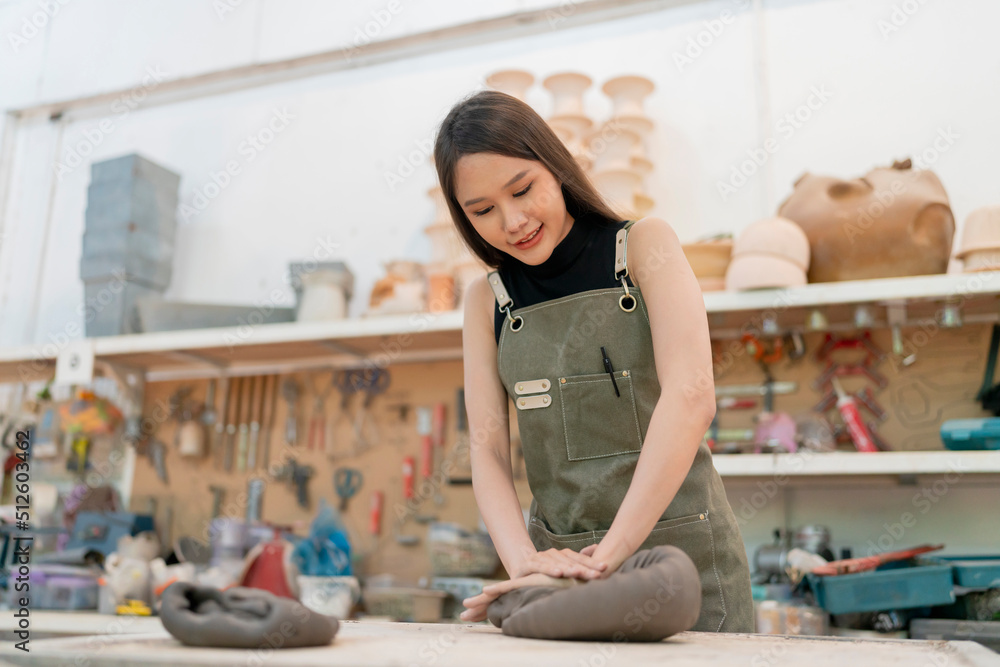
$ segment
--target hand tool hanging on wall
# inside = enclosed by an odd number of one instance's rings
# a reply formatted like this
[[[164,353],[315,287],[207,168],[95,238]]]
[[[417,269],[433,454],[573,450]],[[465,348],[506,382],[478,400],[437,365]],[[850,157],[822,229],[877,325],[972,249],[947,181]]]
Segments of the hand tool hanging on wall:
[[[362,485],[364,478],[363,474],[360,470],[353,468],[341,467],[336,470],[334,474],[334,488],[340,500],[339,511],[346,512],[348,508],[348,502],[358,491]]]
[[[434,452],[433,448],[432,431],[432,415],[430,407],[416,407],[416,420],[417,432],[420,438],[421,446],[421,465],[420,474],[425,479],[430,479],[432,473]]]
[[[369,531],[371,535],[378,536],[381,531],[381,519],[384,500],[384,495],[382,491],[374,490],[371,496],[369,522]]]
[[[439,402],[434,405],[432,423],[432,431],[433,449],[435,453],[436,466],[432,466],[432,478],[434,468],[440,471],[444,457],[444,443],[445,439],[444,434],[445,429],[446,407],[443,402]],[[431,481],[434,487],[434,503],[439,506],[444,504],[444,497],[441,491],[441,486],[443,482],[443,476],[439,476]]]
[[[220,470],[223,468],[226,432],[228,416],[232,401],[234,384],[233,380],[227,376],[223,376],[223,392],[225,396],[222,410],[216,422],[214,430],[214,436],[211,447],[216,469]]]
[[[266,482],[263,478],[255,478],[248,480],[246,522],[250,525],[261,522],[262,510],[262,500]]]
[[[325,409],[326,400],[333,388],[332,380],[326,383],[325,373],[317,372],[310,379],[314,394],[313,414],[310,420],[308,446],[310,450],[318,450],[322,452],[327,452],[327,423]],[[316,384],[316,377],[320,377],[320,383]]]
[[[287,402],[285,429],[285,436],[286,444],[290,446],[295,446],[297,442],[297,402],[301,392],[300,385],[291,377],[287,377],[282,384],[282,397]]]
[[[388,370],[380,368],[367,368],[362,371],[361,389],[366,393],[355,420],[355,455],[361,454],[380,442],[380,436],[375,419],[368,419],[372,403],[376,395],[385,393],[392,381]]]
[[[206,394],[205,406],[200,419],[208,435],[208,455],[213,458],[217,456],[218,436],[220,432],[221,424],[217,403],[225,393],[225,385],[226,379],[222,378],[223,388],[221,392],[218,391],[219,380],[214,378],[209,380],[209,382]]]
[[[308,508],[309,504],[309,500],[307,486],[310,479],[315,474],[315,470],[312,466],[306,465],[300,465],[295,458],[289,457],[286,462],[279,470],[276,475],[277,478],[285,480],[295,487],[297,500],[298,504],[304,508]]]
[[[211,514],[211,519],[214,520],[220,516],[223,501],[226,488],[210,484],[209,489],[213,496]]]
[[[241,415],[240,422],[238,428],[238,442],[236,466],[238,472],[244,472],[246,468],[247,455],[249,440],[249,423],[250,417],[253,407],[253,401],[256,390],[256,377],[248,377],[245,382],[244,411]]]
[[[261,431],[262,453],[258,460],[258,465],[266,471],[270,464],[270,447],[273,430],[274,421],[278,392],[278,386],[280,379],[279,375],[270,376],[269,388],[268,409],[266,415],[261,421]]]
[[[260,388],[257,406],[250,427],[250,438],[247,461],[247,468],[251,470],[255,469],[257,465],[260,432],[267,389],[269,376],[261,376],[257,379],[260,381]]]
[[[232,405],[232,412],[227,421],[226,434],[226,438],[223,467],[226,472],[232,471],[238,420],[240,414],[243,389],[243,385],[245,380],[242,376],[232,381],[235,401],[231,401]]]
[[[160,480],[165,484],[169,483],[167,477],[167,472],[165,462],[166,451],[167,447],[162,441],[157,439],[152,441],[148,447],[148,454],[153,465]]]
[[[346,448],[337,446],[339,441],[338,432],[341,422],[345,421],[351,426],[356,439],[357,434],[350,416],[350,398],[361,389],[362,376],[353,370],[342,370],[334,373],[333,384],[341,395],[339,411],[330,428],[332,435],[330,446],[326,453],[331,460],[348,457],[352,455]],[[352,453],[357,454],[357,445]]]
[[[452,449],[451,464],[451,470],[448,474],[448,483],[454,485],[466,485],[471,484],[471,444],[468,431],[467,413],[465,404],[464,387],[459,387],[456,391],[456,405],[455,409],[456,421],[456,440]]]

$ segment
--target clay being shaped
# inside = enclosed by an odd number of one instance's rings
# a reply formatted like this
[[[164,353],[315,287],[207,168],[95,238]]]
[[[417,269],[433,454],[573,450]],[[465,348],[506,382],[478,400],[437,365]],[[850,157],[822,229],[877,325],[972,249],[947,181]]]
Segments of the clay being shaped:
[[[264,590],[237,587],[222,591],[214,588],[197,586],[184,582],[178,582],[169,586],[163,593],[160,614],[164,626],[169,633],[184,644],[192,646],[231,648],[291,648],[329,645],[339,628],[339,622],[334,618],[314,613],[297,601],[278,597]]]
[[[861,178],[850,180],[805,174],[796,181],[794,192],[779,208],[779,215],[794,221],[804,230],[810,242],[812,257],[808,272],[808,282],[823,282],[945,273],[955,232],[955,223],[946,192],[938,177],[930,170],[914,170],[909,159],[886,168],[876,168]]]
[[[573,585],[529,586],[507,592],[492,602],[487,609],[488,619],[506,635],[529,638],[601,641],[658,641],[694,627],[701,610],[701,587],[698,572],[691,558],[679,548],[666,544],[637,552],[624,561],[618,569],[606,578]]]

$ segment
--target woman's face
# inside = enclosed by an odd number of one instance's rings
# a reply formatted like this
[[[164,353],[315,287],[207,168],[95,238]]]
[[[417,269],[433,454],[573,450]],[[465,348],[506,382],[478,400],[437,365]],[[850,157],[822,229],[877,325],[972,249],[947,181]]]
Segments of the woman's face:
[[[495,248],[529,265],[538,265],[547,260],[553,249],[568,233],[574,221],[567,211],[559,182],[541,162],[489,153],[475,153],[462,156],[457,162],[455,177],[455,196],[474,228],[485,241]]]

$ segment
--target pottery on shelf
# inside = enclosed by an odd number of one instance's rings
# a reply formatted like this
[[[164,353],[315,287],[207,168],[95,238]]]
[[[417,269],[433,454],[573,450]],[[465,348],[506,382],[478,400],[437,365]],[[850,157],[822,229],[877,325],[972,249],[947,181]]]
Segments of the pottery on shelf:
[[[713,240],[699,241],[682,245],[683,252],[696,277],[700,280],[705,279],[724,279],[732,255],[733,239],[715,239]]]
[[[543,81],[543,86],[553,94],[552,116],[571,115],[585,115],[583,100],[584,92],[592,85],[592,79],[584,74],[568,72],[551,75]]]
[[[786,287],[806,284],[810,260],[810,247],[809,240],[804,231],[795,222],[781,217],[769,217],[752,223],[740,233],[733,245],[731,260],[726,271],[726,285],[729,290],[745,290],[763,288]]]
[[[596,171],[591,178],[598,191],[612,207],[628,217],[635,217],[635,193],[641,182],[641,176],[632,169],[614,169],[612,170]]]
[[[653,121],[649,118],[643,115],[613,115],[607,123],[630,130],[634,132],[644,139],[650,135],[654,127]]]
[[[345,277],[343,271],[334,270],[323,268],[319,268],[314,271],[302,274],[300,279],[303,286],[303,291],[296,315],[296,320],[301,322],[310,321],[325,321],[342,319],[347,316],[347,307],[349,296],[345,286]]]
[[[602,91],[612,99],[614,110],[612,114],[616,116],[625,115],[644,116],[643,101],[655,88],[653,82],[647,78],[635,75],[627,75],[611,79],[602,86]]]
[[[995,271],[1000,269],[1000,248],[994,248],[992,249],[974,250],[969,252],[964,256],[963,265],[963,272]]]
[[[1000,250],[1000,206],[987,206],[972,211],[966,219],[962,232],[960,250],[954,255],[958,259],[966,259],[970,253],[986,250]]]
[[[588,134],[586,138],[587,155],[593,162],[594,171],[632,170],[630,158],[636,145],[640,142],[640,137],[630,130],[614,126],[607,122]]]
[[[653,171],[653,163],[645,157],[641,155],[637,155],[633,153],[629,157],[629,163],[631,168],[643,175],[647,175]]]
[[[527,89],[534,83],[535,77],[529,72],[521,70],[503,70],[495,72],[486,77],[485,81],[488,86],[493,89],[510,95],[522,101],[525,101]]]
[[[455,288],[456,290],[454,276],[449,272],[437,272],[428,274],[428,310],[433,313],[449,311],[454,309],[456,301]]]

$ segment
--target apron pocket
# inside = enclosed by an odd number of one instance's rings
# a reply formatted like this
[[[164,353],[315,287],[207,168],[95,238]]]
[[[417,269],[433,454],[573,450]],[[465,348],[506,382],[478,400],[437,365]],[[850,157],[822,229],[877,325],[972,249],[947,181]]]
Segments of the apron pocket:
[[[702,610],[694,630],[705,631],[719,631],[726,616],[725,600],[723,594],[720,574],[717,570],[714,538],[708,512],[660,521],[654,525],[650,535],[638,550],[647,549],[659,545],[670,545],[678,547],[690,557],[698,570],[702,588]]]
[[[570,534],[556,534],[547,529],[542,520],[533,516],[529,521],[528,528],[529,536],[537,550],[550,549],[561,549],[568,548],[578,552],[585,547],[598,542],[607,534],[607,530],[588,531]]]
[[[558,379],[566,448],[568,460],[583,460],[639,452],[643,445],[630,370],[614,372],[614,381],[617,385],[620,396],[616,395],[611,377],[608,373],[563,377]]]

